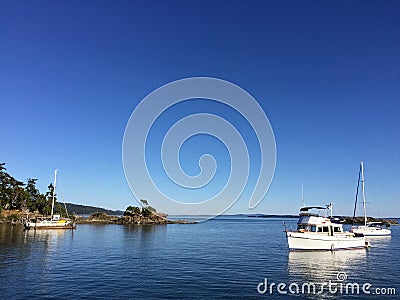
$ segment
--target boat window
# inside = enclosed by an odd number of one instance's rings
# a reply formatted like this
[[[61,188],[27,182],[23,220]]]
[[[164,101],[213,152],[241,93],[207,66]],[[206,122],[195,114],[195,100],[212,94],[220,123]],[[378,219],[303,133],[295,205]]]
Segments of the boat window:
[[[334,228],[334,232],[341,232],[340,227],[336,227],[336,225]]]
[[[329,228],[330,227],[326,226],[321,227],[323,228],[323,232],[329,232]]]
[[[316,226],[311,226],[311,230],[312,232],[316,232]]]
[[[317,227],[317,232],[322,232],[322,227]]]

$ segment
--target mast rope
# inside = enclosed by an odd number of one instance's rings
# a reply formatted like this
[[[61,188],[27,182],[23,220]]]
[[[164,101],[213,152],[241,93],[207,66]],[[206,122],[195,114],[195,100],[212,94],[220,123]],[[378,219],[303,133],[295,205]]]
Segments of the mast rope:
[[[66,206],[64,197],[62,191],[62,187],[60,179],[59,182],[59,187],[60,193],[62,200],[62,201],[64,205],[64,206],[67,216],[68,219],[69,217],[68,211]]]
[[[352,226],[354,226],[355,217],[356,213],[357,204],[359,189],[360,180],[361,172],[361,166],[360,164],[360,168],[359,170],[357,186],[356,193],[355,205],[354,206],[353,219]]]

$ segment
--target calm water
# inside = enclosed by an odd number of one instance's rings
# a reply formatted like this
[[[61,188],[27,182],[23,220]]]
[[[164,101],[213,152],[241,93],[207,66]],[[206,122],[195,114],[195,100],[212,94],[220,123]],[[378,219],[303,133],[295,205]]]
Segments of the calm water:
[[[371,239],[371,250],[356,250],[335,252],[288,252],[281,219],[270,219],[225,217],[193,225],[142,226],[96,225],[79,225],[75,231],[24,231],[21,226],[0,225],[0,299],[7,299],[196,299],[210,299],[287,298],[289,295],[280,295],[275,288],[272,293],[262,295],[257,292],[257,287],[266,277],[269,283],[301,284],[305,282],[320,282],[337,281],[337,272],[345,272],[348,277],[344,282],[371,283],[373,287],[396,288],[397,296],[400,292],[399,264],[398,257],[400,249],[400,227],[392,227],[392,237]],[[396,296],[385,296],[363,295],[355,296],[332,294],[326,288],[322,295],[298,294],[296,298],[331,299],[362,298],[367,299],[394,299]],[[295,226],[297,219],[286,219],[287,226]]]

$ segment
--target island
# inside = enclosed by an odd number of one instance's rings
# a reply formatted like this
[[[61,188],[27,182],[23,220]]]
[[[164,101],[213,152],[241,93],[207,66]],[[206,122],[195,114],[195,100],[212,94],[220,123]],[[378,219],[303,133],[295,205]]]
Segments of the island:
[[[52,204],[54,199],[54,214],[60,215],[63,218],[71,219],[77,224],[104,224],[139,225],[192,224],[197,222],[182,220],[168,220],[168,214],[157,212],[155,208],[150,206],[147,200],[140,200],[140,207],[132,206],[128,206],[125,211],[115,211],[97,207],[81,205],[69,203],[60,203],[57,199],[54,187],[52,183],[48,184],[48,189],[45,193],[41,193],[36,186],[37,179],[33,178],[28,178],[26,183],[16,179],[8,173],[4,163],[0,163],[0,223],[22,224],[24,220],[51,215],[52,209]]]

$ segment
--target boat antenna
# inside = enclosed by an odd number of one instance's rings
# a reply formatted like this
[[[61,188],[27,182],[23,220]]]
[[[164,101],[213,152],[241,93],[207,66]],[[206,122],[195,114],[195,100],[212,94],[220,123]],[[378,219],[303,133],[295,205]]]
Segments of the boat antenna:
[[[357,204],[359,190],[359,187],[361,175],[362,165],[362,161],[361,161],[358,177],[356,193],[355,203],[354,208],[352,224],[354,227],[355,219]]]
[[[55,198],[56,182],[57,173],[57,169],[55,169],[54,174],[54,183],[53,190],[52,201],[51,216],[51,220],[53,220],[54,208]]]
[[[302,192],[302,207],[305,207],[304,196],[303,182],[301,182]]]
[[[327,210],[330,210],[330,218],[333,218],[333,204],[335,204],[331,202],[327,205],[325,206],[327,206]]]

